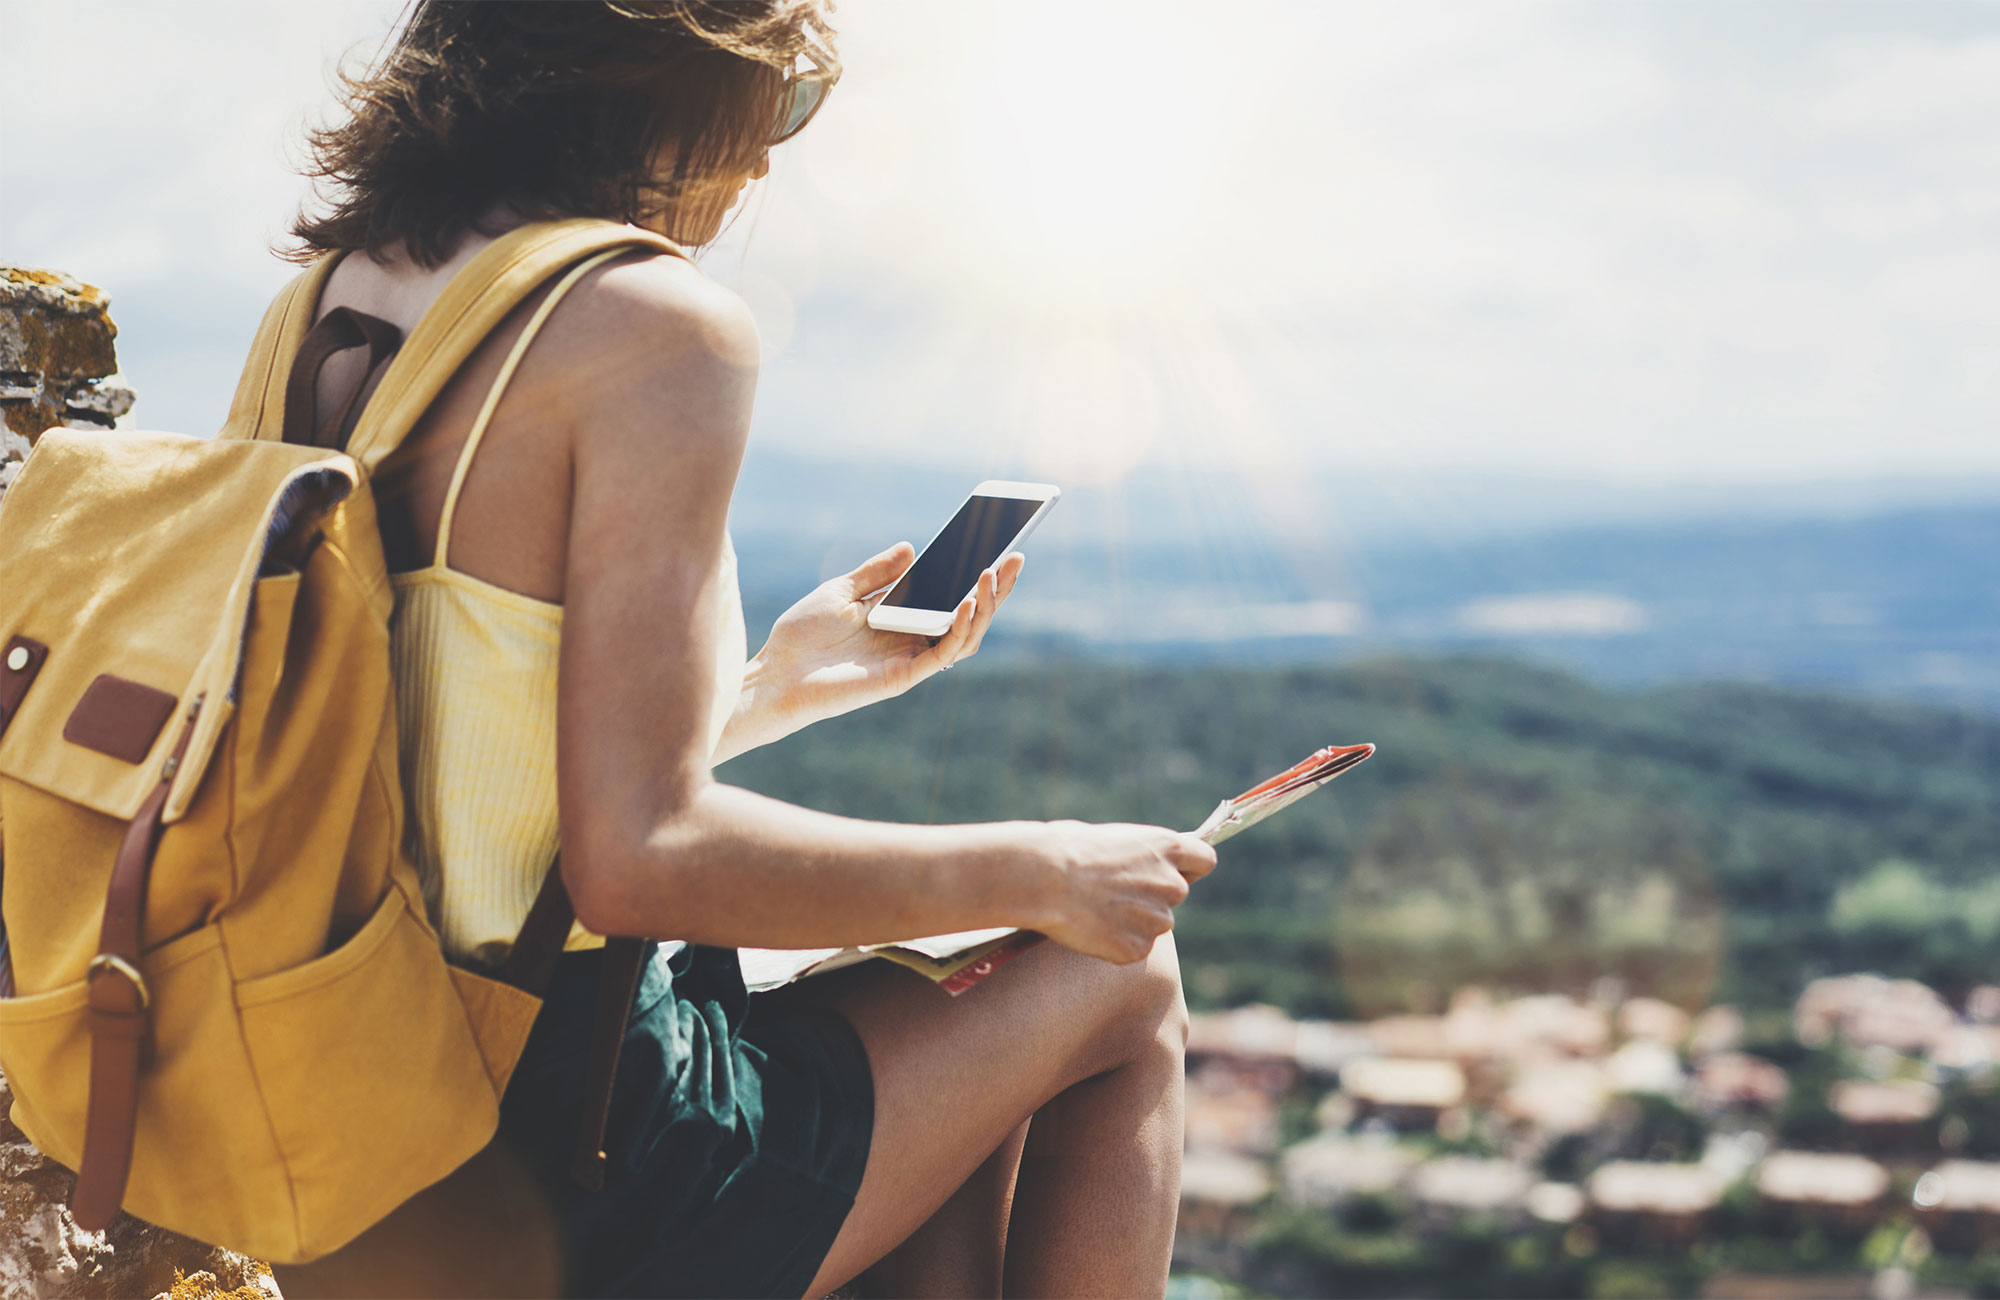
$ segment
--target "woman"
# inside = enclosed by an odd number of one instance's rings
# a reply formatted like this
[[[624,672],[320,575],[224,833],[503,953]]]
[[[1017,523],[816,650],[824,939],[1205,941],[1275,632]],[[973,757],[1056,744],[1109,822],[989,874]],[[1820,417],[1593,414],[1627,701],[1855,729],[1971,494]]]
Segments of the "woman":
[[[462,961],[493,961],[514,933],[555,843],[580,925],[505,1103],[502,1136],[544,1185],[565,1236],[572,1288],[589,1292],[822,1295],[862,1273],[884,1294],[1143,1294],[1164,1289],[1177,1203],[1185,1017],[1170,938],[1171,910],[1215,860],[1207,845],[1160,827],[1074,823],[899,827],[813,813],[713,781],[711,765],[812,722],[890,697],[972,654],[1022,569],[1018,554],[987,574],[937,642],[867,630],[865,598],[912,562],[903,543],[793,606],[746,665],[726,516],[750,416],[759,347],[746,308],[682,257],[634,253],[591,272],[548,318],[476,439],[470,436],[532,299],[475,353],[375,482],[397,595],[396,672],[417,856],[448,948]],[[691,247],[710,242],[774,143],[801,128],[837,74],[828,26],[813,1],[496,4],[425,0],[381,63],[349,86],[345,116],[312,141],[328,202],[297,224],[301,259],[345,252],[320,303],[384,317],[408,333],[456,270],[496,236],[523,221],[586,215],[634,222]],[[1029,926],[1054,938],[960,1001],[893,969],[830,977],[773,996],[745,997],[733,948],[837,946],[997,925]],[[600,934],[667,938],[642,983],[617,1080],[605,1189],[588,1193],[567,1178]],[[322,403],[359,379],[338,359],[322,376]]]

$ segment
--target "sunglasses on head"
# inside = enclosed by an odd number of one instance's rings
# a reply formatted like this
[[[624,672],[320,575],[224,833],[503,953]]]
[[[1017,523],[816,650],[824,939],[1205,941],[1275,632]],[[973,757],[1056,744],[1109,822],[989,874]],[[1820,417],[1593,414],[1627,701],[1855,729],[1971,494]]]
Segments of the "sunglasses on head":
[[[779,107],[770,142],[775,145],[791,138],[804,129],[825,102],[835,81],[812,71],[789,73],[782,89]]]

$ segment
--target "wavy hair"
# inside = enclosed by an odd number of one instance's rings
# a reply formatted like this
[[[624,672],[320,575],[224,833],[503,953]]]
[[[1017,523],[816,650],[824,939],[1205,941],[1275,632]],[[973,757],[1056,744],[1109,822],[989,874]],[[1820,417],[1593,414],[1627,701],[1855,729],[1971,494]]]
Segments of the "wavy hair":
[[[584,216],[674,224],[675,210],[706,179],[748,172],[768,145],[786,73],[802,63],[816,75],[838,76],[839,64],[824,0],[418,0],[379,60],[360,74],[337,73],[342,105],[333,122],[308,131],[305,173],[315,184],[291,229],[297,243],[282,254],[301,263],[335,250],[363,250],[378,259],[400,245],[420,266],[435,267],[497,207],[531,220]]]

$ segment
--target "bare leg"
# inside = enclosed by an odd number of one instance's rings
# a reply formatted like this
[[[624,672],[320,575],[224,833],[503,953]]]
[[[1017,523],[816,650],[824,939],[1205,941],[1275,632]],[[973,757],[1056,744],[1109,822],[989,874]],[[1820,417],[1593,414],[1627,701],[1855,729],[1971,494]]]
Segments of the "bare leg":
[[[1011,1296],[1161,1294],[1166,1286],[1177,1213],[1184,1131],[1183,1111],[1185,1019],[1162,1024],[1154,1050],[1118,1070],[1078,1083],[1051,1101],[1035,1116],[1020,1169],[1010,1228],[1013,1245],[1006,1254],[1004,1294]],[[1115,1271],[1140,1258],[1153,1260],[1156,1272],[1135,1289],[1132,1277]],[[1122,1134],[1120,1141],[1091,1140],[1094,1134]],[[1105,1243],[1123,1239],[1119,1251],[1106,1251]]]
[[[907,972],[890,969],[832,978],[810,996],[842,1012],[855,1025],[869,1054],[876,1090],[876,1119],[866,1171],[856,1201],[809,1293],[821,1296],[885,1257],[920,1230],[1030,1116],[1086,1079],[1094,1084],[1057,1113],[1064,1137],[1035,1178],[1047,1211],[1034,1211],[1034,1240],[1017,1215],[1006,1239],[1010,1270],[1032,1278],[1039,1294],[1158,1294],[1164,1287],[1176,1208],[1179,1135],[1179,1048],[1186,1030],[1175,951],[1166,935],[1146,962],[1121,968],[1044,944],[956,1001]],[[1046,1220],[1055,1213],[1079,1213],[1090,1227],[1050,1232]],[[1170,1128],[1173,1157],[1160,1156],[1160,1135]],[[1118,1179],[1141,1178],[1137,1196]]]
[[[1001,1295],[1010,1215],[1028,1126],[1018,1128],[928,1221],[864,1274],[863,1295],[889,1297],[960,1297],[970,1300]]]

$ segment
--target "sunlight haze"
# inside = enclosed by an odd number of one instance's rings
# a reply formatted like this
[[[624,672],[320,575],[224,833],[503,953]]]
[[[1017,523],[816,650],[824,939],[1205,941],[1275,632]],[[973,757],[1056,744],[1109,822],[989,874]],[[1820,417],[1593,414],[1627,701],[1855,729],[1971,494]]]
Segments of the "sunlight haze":
[[[753,305],[768,352],[756,437],[760,448],[1112,483],[1144,463],[1238,464],[1247,472],[1492,470],[1583,480],[1704,484],[2000,475],[2000,257],[1989,235],[2000,214],[2000,8],[1984,3],[1174,4],[1143,0],[972,5],[852,0],[838,11],[847,76],[704,263]],[[374,50],[398,9],[380,0],[310,6],[5,3],[10,44],[101,51],[101,91],[58,98],[17,82],[2,90],[13,175],[40,177],[5,213],[8,256],[69,271],[111,292],[140,422],[203,432],[219,423],[243,345],[288,268],[264,252],[304,190],[289,168],[304,120],[327,111],[332,60]]]

